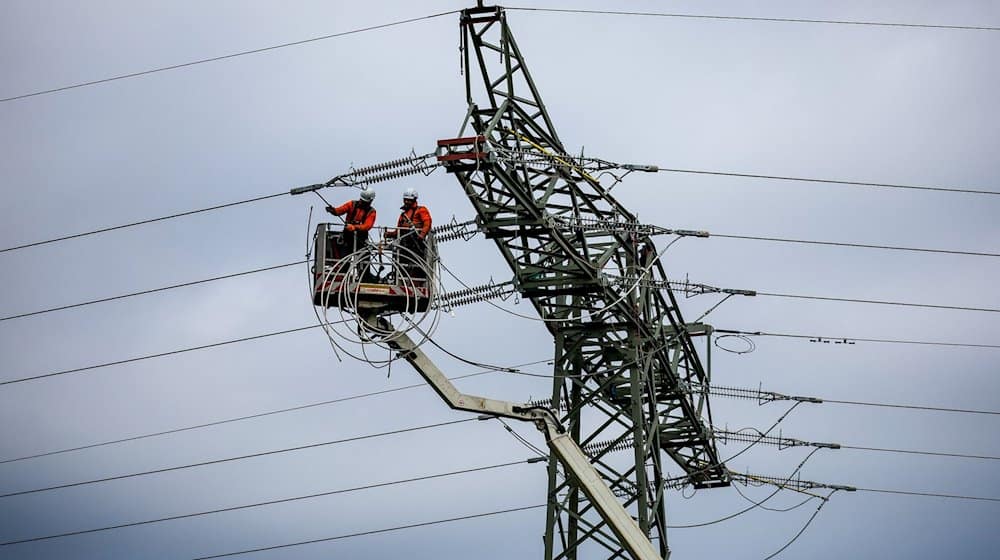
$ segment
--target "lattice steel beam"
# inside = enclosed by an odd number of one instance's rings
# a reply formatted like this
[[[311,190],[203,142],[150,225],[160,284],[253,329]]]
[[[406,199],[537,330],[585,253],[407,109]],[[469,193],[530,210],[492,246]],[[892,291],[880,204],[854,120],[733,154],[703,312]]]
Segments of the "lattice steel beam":
[[[681,389],[709,385],[709,377],[699,358],[649,236],[661,233],[630,226],[639,222],[591,174],[609,162],[567,156],[500,7],[465,9],[461,17],[468,111],[458,138],[439,141],[438,161],[457,178],[475,210],[481,231],[493,240],[512,270],[518,291],[531,302],[556,341],[552,405],[581,447],[600,440],[633,441],[629,460],[611,460],[598,452],[592,461],[648,535],[656,539],[662,556],[667,557],[666,521],[662,495],[666,483],[661,462],[665,454],[700,488],[729,485],[730,474],[720,462],[712,435],[708,393]],[[594,549],[610,551],[612,559],[621,555],[620,547],[607,545],[608,529],[587,503],[572,479],[560,478],[554,463],[550,463],[546,542],[546,559],[575,558]],[[644,278],[649,285],[626,286],[608,281],[609,276]]]

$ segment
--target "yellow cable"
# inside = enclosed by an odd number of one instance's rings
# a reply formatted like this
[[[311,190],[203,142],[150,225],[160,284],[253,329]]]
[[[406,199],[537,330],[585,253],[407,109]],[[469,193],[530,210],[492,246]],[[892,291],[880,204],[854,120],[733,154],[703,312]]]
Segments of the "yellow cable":
[[[539,145],[523,135],[506,127],[505,131],[516,135],[523,141],[528,143],[532,146],[546,155],[573,169],[592,182],[599,183],[597,180],[583,170],[571,163],[566,161],[559,157],[554,155],[548,150],[542,146]]]

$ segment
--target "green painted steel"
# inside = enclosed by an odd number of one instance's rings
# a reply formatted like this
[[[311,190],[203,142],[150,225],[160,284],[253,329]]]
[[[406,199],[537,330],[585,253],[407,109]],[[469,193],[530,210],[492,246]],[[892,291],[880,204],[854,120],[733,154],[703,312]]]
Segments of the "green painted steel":
[[[493,240],[513,272],[515,287],[534,307],[556,341],[551,405],[581,448],[605,440],[591,455],[592,463],[658,547],[662,557],[667,558],[664,461],[675,463],[698,488],[729,485],[731,476],[721,463],[712,434],[708,392],[690,388],[709,386],[709,375],[702,364],[648,233],[637,227],[635,216],[620,204],[594,176],[599,168],[566,154],[500,7],[480,7],[464,10],[461,17],[464,70],[469,108],[458,138],[439,142],[438,159],[457,178],[475,210],[484,236]],[[620,556],[621,546],[571,478],[563,477],[553,459],[549,466],[549,504],[546,517],[545,554],[546,560]],[[609,456],[624,441],[631,441],[631,457]],[[612,278],[635,278],[635,283],[622,283]]]

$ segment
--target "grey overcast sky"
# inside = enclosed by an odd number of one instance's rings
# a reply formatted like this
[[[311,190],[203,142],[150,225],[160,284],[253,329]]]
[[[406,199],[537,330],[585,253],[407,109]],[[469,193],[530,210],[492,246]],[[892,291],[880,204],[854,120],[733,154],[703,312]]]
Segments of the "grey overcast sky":
[[[612,160],[674,168],[1000,190],[1000,32],[510,11],[508,19],[561,137],[569,149]],[[455,136],[465,112],[457,14],[400,26],[0,104],[1,247],[10,246],[286,190],[361,166],[432,150],[436,139]],[[401,363],[388,372],[354,360],[338,361],[321,331],[312,330],[0,387],[0,461],[419,383],[417,375]],[[88,2],[7,0],[0,7],[0,98],[466,7],[472,2],[336,1]],[[521,460],[532,455],[494,421],[472,421],[410,433],[0,499],[0,543]],[[646,223],[714,232],[1000,253],[1000,197],[660,173],[631,175],[614,193]],[[0,254],[0,317],[303,259],[311,197],[283,198]],[[526,464],[451,477],[0,548],[0,558],[192,558],[544,503],[545,468]],[[0,381],[315,324],[304,265],[0,323]],[[999,308],[1000,258],[713,239],[682,239],[663,256],[671,278],[768,292]],[[846,400],[1000,411],[999,349],[859,343],[850,346],[756,336],[756,351],[741,356],[712,349],[712,376],[718,384]],[[2,494],[469,418],[446,409],[429,389],[419,388],[81,451],[0,464]],[[1000,542],[1000,503],[860,492],[837,493],[782,558],[995,558]],[[998,313],[757,297],[732,298],[707,317],[716,328],[832,336],[1000,344]],[[1000,416],[826,404],[801,404],[780,426],[783,436],[848,445],[1000,456]],[[535,510],[257,553],[253,558],[535,558],[542,554],[543,510]],[[988,1],[718,1],[524,1],[524,6],[1000,27],[1000,4]],[[801,470],[803,479],[863,487],[1000,498],[998,461],[840,449],[819,451]],[[538,323],[479,303],[443,317],[434,340],[464,358],[506,366],[551,357],[551,338]],[[764,558],[790,540],[815,509],[816,501],[785,513],[758,509],[707,527],[670,530],[673,558]],[[402,190],[416,187],[438,222],[473,216],[455,178],[439,173],[378,185],[379,223],[391,224]],[[732,488],[669,495],[667,517],[675,526],[713,521],[745,508],[749,503]],[[442,246],[443,263],[470,284],[511,275],[491,242],[479,238]],[[549,394],[547,379],[492,373],[460,381],[462,390],[518,401]],[[788,405],[716,399],[712,403],[717,425],[766,429]],[[733,470],[780,476],[790,473],[809,450],[758,446],[729,463]],[[707,295],[680,300],[684,315],[692,320],[719,300]],[[436,351],[449,376],[477,371]],[[784,491],[766,505],[787,509],[802,496]],[[507,301],[504,309],[532,316],[530,305]],[[532,427],[514,426],[530,442],[544,444]],[[771,489],[750,487],[745,496],[761,500]],[[742,447],[730,443],[719,448],[726,458]],[[524,370],[547,374],[544,362]]]

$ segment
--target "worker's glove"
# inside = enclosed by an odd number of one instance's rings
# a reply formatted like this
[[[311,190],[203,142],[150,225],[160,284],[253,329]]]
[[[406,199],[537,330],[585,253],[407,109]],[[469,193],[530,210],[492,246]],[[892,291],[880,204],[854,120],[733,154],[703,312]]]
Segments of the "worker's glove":
[[[325,209],[326,211],[327,212],[331,214],[336,215],[333,207],[328,205]]]
[[[388,229],[387,231],[386,229],[385,237],[389,238],[393,238],[397,236],[397,230],[393,229]]]
[[[349,225],[346,225],[345,230],[347,232],[353,232],[357,229],[355,225],[351,224],[347,224]]]

